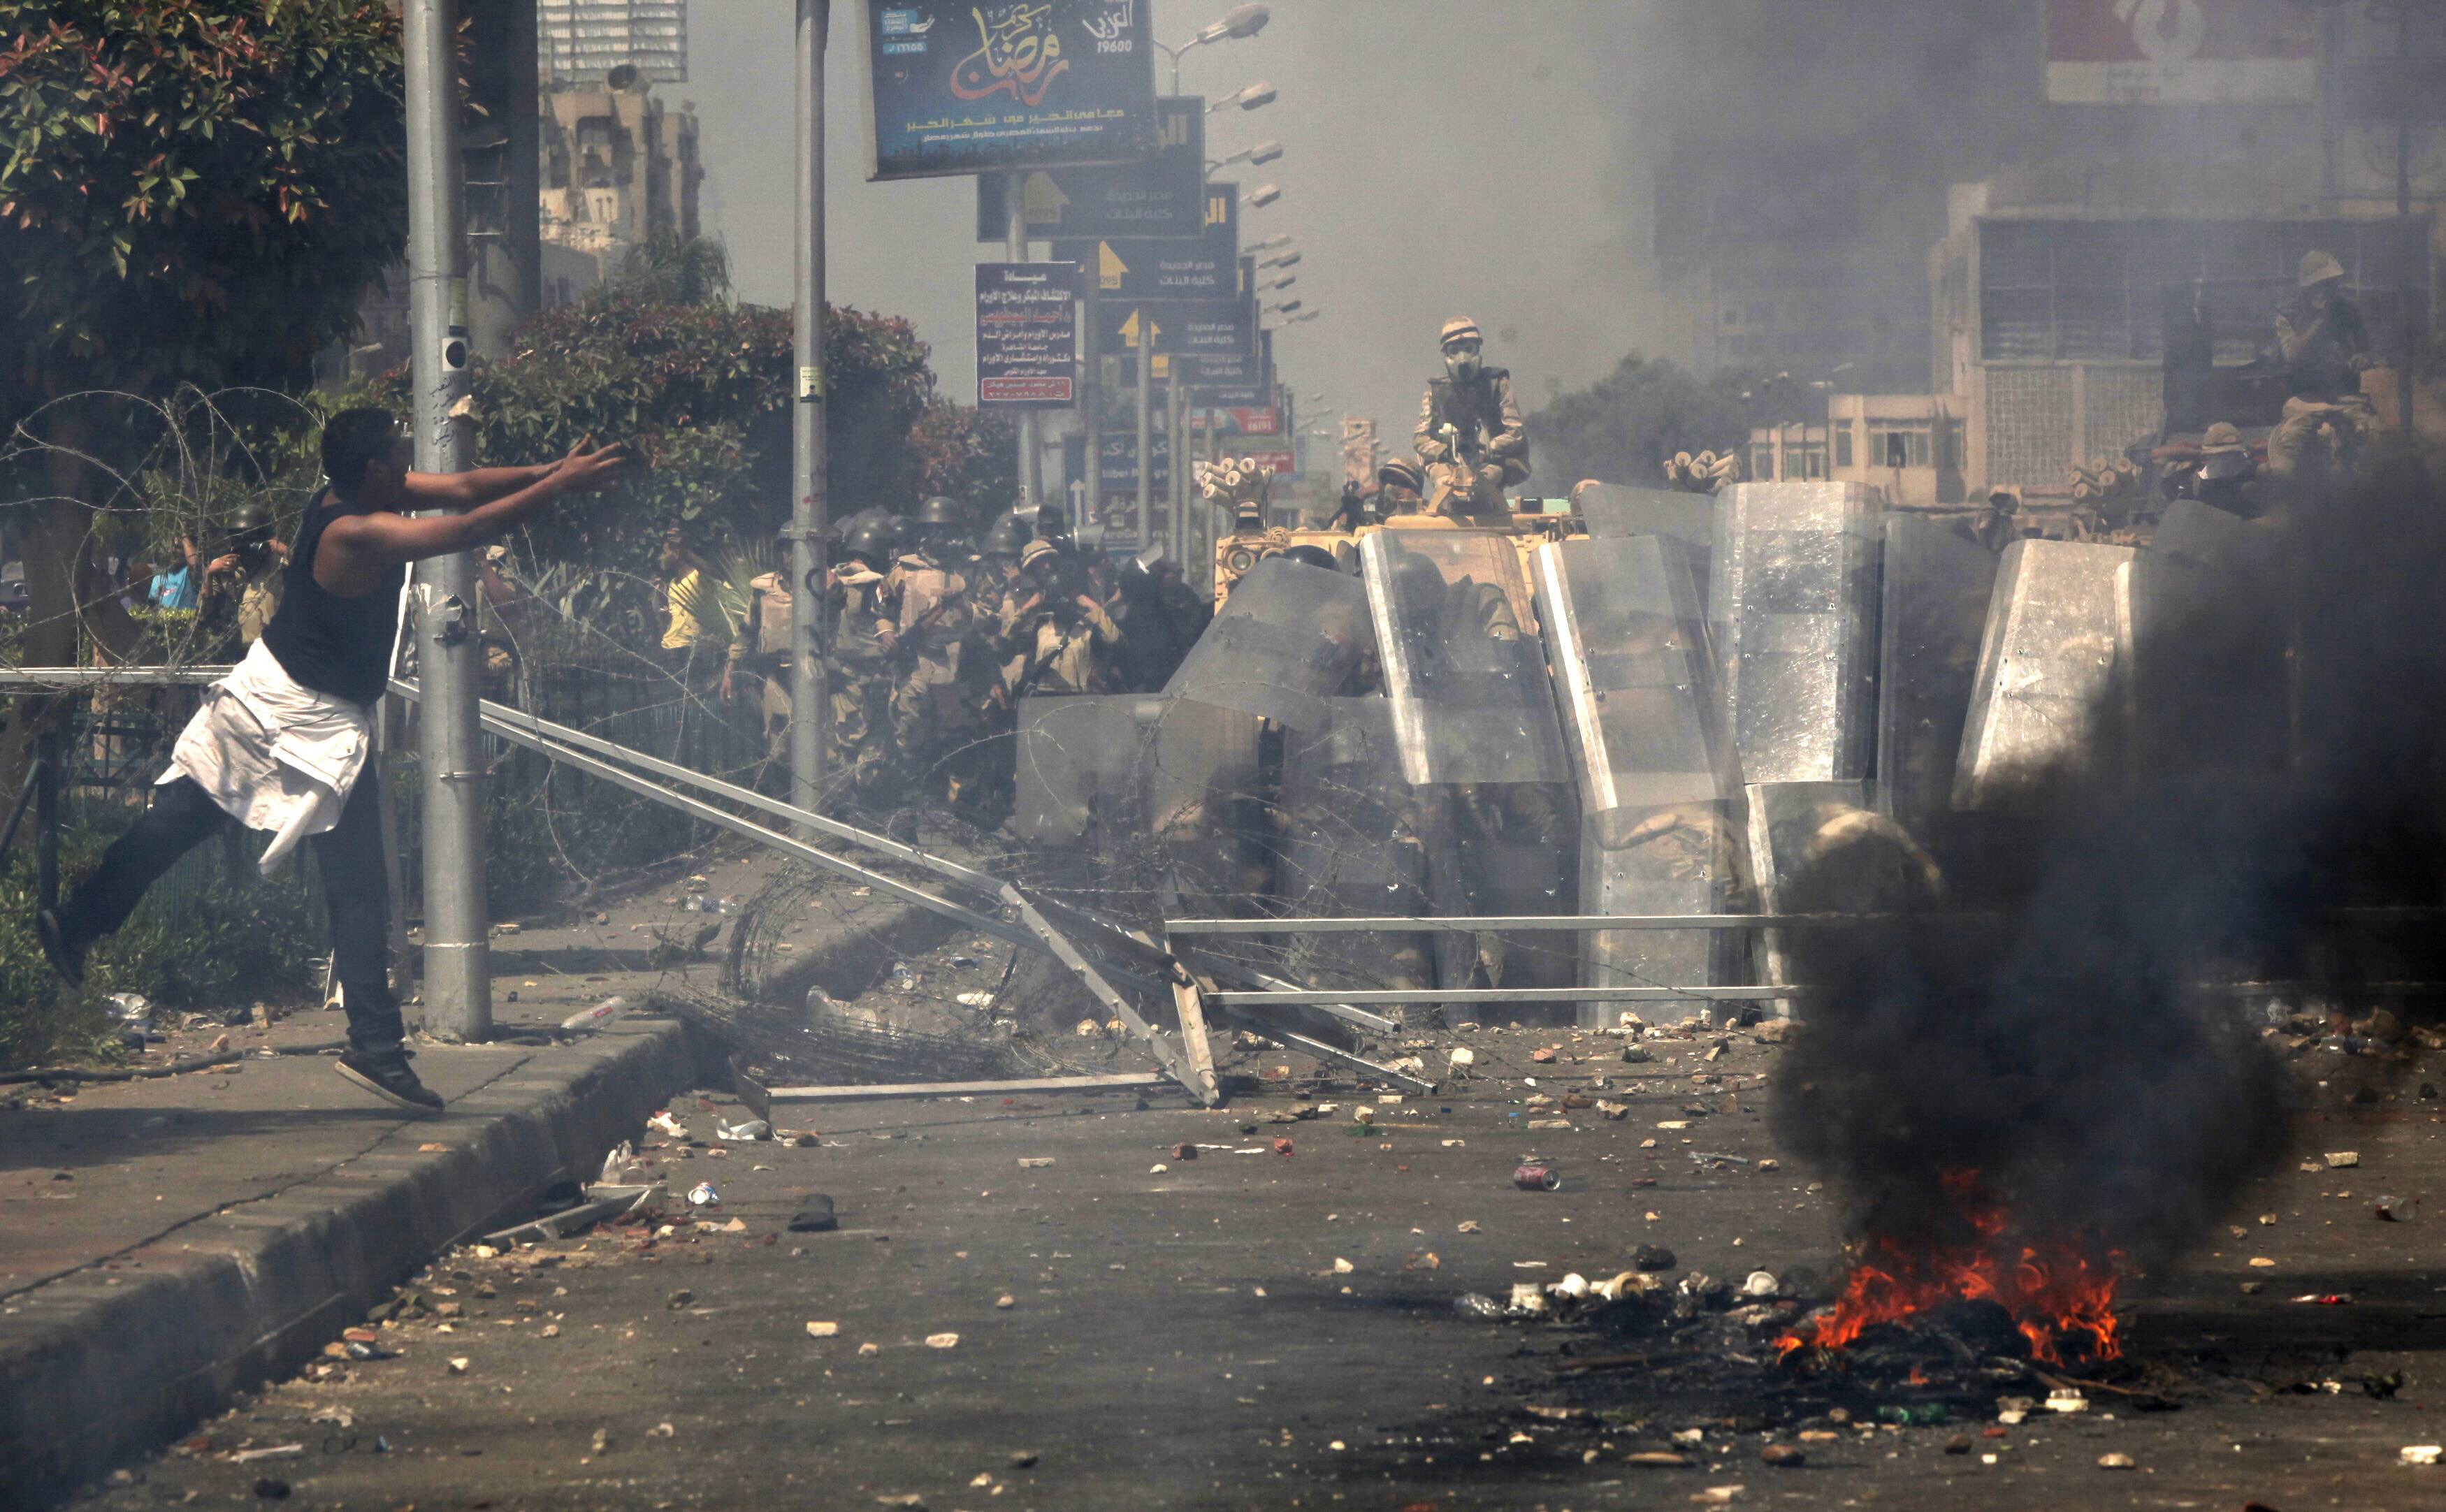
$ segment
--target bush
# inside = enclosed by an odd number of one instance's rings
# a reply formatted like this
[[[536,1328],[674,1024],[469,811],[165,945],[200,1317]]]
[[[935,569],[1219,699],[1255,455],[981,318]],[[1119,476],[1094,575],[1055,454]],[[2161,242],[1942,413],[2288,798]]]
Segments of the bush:
[[[24,1067],[64,1055],[89,1054],[110,1042],[103,1002],[109,993],[138,993],[164,1010],[220,1010],[259,1000],[292,999],[318,987],[316,965],[329,949],[297,865],[273,879],[228,885],[220,879],[217,842],[200,847],[156,887],[120,933],[92,949],[85,986],[71,990],[51,975],[34,930],[35,887],[32,834],[23,831],[0,872],[0,1066]],[[76,830],[62,836],[61,869],[64,885],[72,886],[98,865],[108,837],[92,830]]]

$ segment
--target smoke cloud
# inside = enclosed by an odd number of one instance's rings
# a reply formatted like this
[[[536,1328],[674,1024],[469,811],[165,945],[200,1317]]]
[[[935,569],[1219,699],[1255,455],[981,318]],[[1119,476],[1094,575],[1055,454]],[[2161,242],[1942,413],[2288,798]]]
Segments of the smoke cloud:
[[[2338,499],[2301,499],[2252,530],[2256,568],[2166,597],[2129,681],[2103,700],[2093,761],[2026,775],[2024,812],[1994,832],[1937,837],[1955,909],[1992,908],[1985,923],[1944,921],[1929,897],[1861,898],[1858,865],[1825,867],[1793,890],[1794,908],[1902,906],[1909,916],[1891,926],[1803,931],[1791,943],[1797,980],[1822,985],[1778,1084],[1772,1116],[1778,1140],[1830,1182],[1846,1239],[1942,1242],[1963,1239],[1946,1178],[1966,1170],[2010,1213],[2017,1237],[2069,1241],[2158,1264],[2194,1244],[2285,1148],[2286,1075],[2231,995],[2199,990],[2204,980],[2305,980],[2314,998],[2359,980],[2422,975],[2437,966],[2422,931],[2338,923],[2336,908],[2438,904],[2446,869],[2446,596],[2436,592],[2433,565],[2446,558],[2446,499],[2426,473],[2399,463]]]

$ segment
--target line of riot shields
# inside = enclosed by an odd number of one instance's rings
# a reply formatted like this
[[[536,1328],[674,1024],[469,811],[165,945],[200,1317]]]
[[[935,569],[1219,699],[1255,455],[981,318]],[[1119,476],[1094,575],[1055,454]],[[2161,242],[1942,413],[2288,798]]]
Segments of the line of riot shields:
[[[1581,492],[1582,535],[1525,539],[1500,529],[1376,529],[1358,539],[1354,571],[1272,557],[1249,573],[1159,696],[1029,698],[1019,714],[1016,832],[1091,902],[1156,927],[1164,917],[1345,918],[1732,914],[1872,906],[1874,899],[1825,895],[1829,857],[1867,839],[1935,875],[1921,842],[2010,816],[2026,799],[2022,777],[2084,753],[2100,699],[2147,696],[2151,631],[2253,566],[2253,528],[2202,504],[2176,504],[2149,548],[2019,540],[1998,555],[1956,521],[1891,510],[1865,484],[1736,484],[1716,496],[1601,486]],[[1212,949],[1222,964],[1319,990],[1628,986],[1665,988],[1787,982],[1774,934],[1735,928],[1434,932],[1388,930],[1253,938]],[[1433,1004],[1412,1019],[1565,1017],[1541,1010]],[[1640,1004],[1648,1018],[1691,1017],[1712,1006],[1695,997]],[[1581,1022],[1611,1022],[1618,1004],[1578,1004]]]

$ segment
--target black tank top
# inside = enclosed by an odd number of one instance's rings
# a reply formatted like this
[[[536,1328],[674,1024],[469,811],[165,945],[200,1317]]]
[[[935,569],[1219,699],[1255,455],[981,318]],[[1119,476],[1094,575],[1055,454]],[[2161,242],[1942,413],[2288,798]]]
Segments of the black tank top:
[[[379,700],[386,686],[397,628],[400,594],[407,573],[404,564],[387,570],[373,590],[353,598],[333,594],[315,580],[313,569],[321,535],[333,519],[370,512],[366,506],[335,499],[327,487],[312,499],[290,554],[282,600],[262,638],[289,676],[304,687],[369,706]]]

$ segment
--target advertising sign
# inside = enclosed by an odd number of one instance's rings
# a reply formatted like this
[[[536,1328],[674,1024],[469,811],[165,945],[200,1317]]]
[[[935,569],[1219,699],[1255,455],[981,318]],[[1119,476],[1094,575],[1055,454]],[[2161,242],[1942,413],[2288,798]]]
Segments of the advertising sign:
[[[1183,238],[1204,233],[1204,101],[1194,96],[1158,99],[1158,152],[1140,163],[1028,171],[1022,188],[1029,233],[1036,238],[1071,237]],[[977,240],[998,243],[1008,237],[1008,174],[979,177]]]
[[[987,263],[977,265],[975,289],[978,401],[981,407],[1054,408],[1074,404],[1079,270],[1071,263]]]
[[[2316,102],[2318,9],[2289,0],[2046,0],[2047,98],[2058,103],[2311,103]]]
[[[1156,153],[1157,133],[1149,9],[1141,0],[869,0],[865,9],[873,180],[999,172],[1061,165],[1138,162]]]
[[[1098,313],[1097,352],[1101,355],[1135,353],[1142,336],[1152,340],[1158,354],[1241,356],[1255,349],[1256,335],[1253,307],[1243,299],[1149,303],[1143,306],[1100,306]]]
[[[1137,437],[1133,431],[1102,434],[1099,439],[1100,456],[1098,474],[1101,488],[1107,493],[1135,493],[1138,486]],[[1170,487],[1171,462],[1170,438],[1166,429],[1159,425],[1152,432],[1151,448],[1154,459],[1153,489],[1159,494]]]
[[[1099,296],[1107,304],[1134,304],[1157,300],[1210,299],[1237,295],[1240,285],[1236,187],[1230,185],[1210,186],[1205,204],[1206,230],[1196,238],[1135,241],[1112,238],[1055,242],[1054,257],[1078,263],[1098,280]]]

